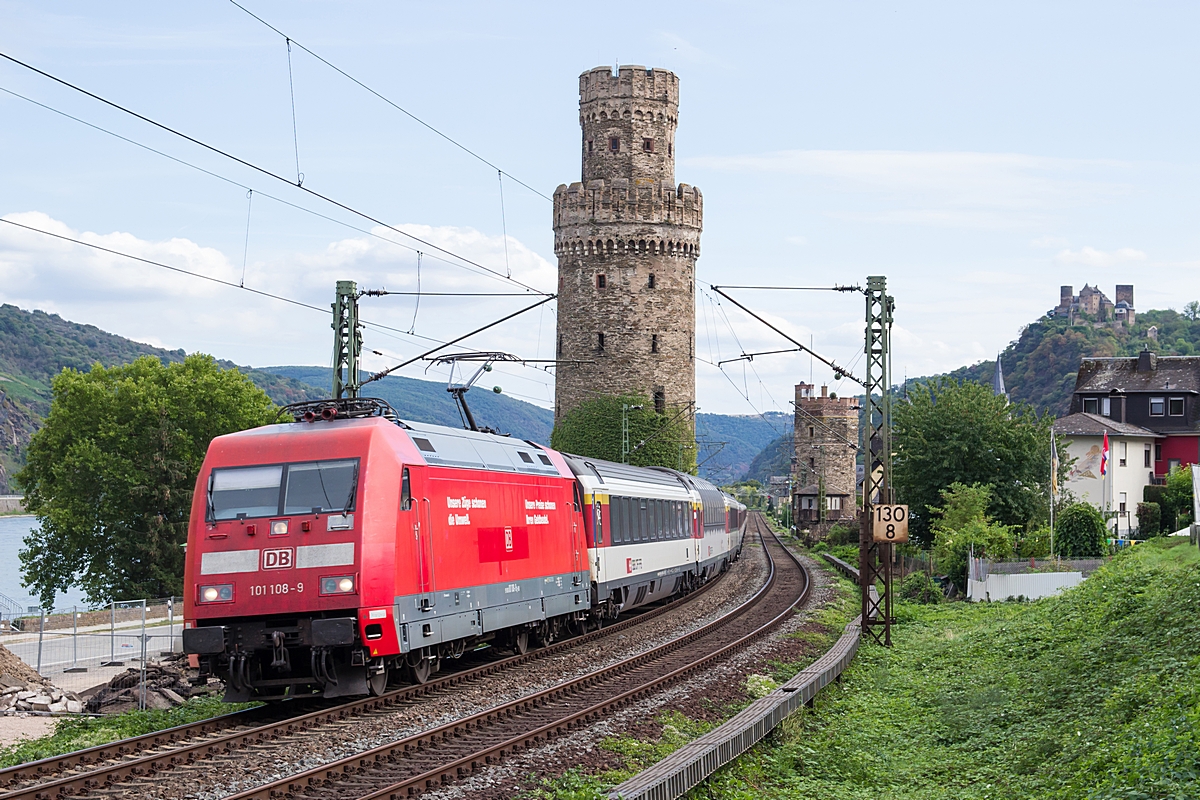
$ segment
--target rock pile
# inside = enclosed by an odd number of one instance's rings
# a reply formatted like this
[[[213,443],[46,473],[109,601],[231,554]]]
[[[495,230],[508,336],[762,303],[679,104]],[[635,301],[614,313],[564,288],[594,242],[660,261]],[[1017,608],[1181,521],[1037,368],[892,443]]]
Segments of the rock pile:
[[[193,687],[188,682],[186,673],[187,663],[181,655],[147,663],[145,670],[146,684],[146,708],[165,710],[183,703],[190,697],[200,694],[223,692],[223,685],[211,683],[205,687]],[[141,671],[137,668],[130,668],[114,677],[86,700],[86,710],[92,713],[113,714],[135,709],[139,707]]]
[[[32,689],[20,684],[4,687],[0,695],[0,711],[5,713],[24,712],[81,713],[84,709],[84,705],[80,698],[72,692],[65,692],[56,688],[41,686]],[[0,676],[0,683],[11,676]]]

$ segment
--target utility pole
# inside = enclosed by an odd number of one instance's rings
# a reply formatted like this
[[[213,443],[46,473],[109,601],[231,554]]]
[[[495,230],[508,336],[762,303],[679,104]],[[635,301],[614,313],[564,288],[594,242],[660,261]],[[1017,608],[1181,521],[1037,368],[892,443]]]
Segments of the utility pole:
[[[865,397],[866,411],[861,443],[864,457],[863,505],[860,528],[860,571],[862,631],[880,644],[891,647],[892,597],[892,542],[874,542],[872,530],[873,507],[878,504],[890,504],[893,500],[891,482],[891,444],[890,439],[891,405],[890,381],[891,367],[890,338],[895,299],[886,294],[886,277],[870,276],[867,280],[865,349],[866,363]],[[869,591],[882,586],[877,597],[873,599]]]
[[[361,354],[362,340],[358,314],[358,293],[355,281],[338,281],[336,285],[336,300],[332,306],[333,316],[332,328],[335,332],[332,385],[333,399],[357,398],[360,386],[359,369],[359,358]]]
[[[629,410],[639,410],[643,408],[643,405],[639,404],[634,405],[622,404],[622,416],[621,420],[622,428],[622,443],[621,447],[622,463],[628,464],[628,457],[630,453],[630,442],[628,416]]]

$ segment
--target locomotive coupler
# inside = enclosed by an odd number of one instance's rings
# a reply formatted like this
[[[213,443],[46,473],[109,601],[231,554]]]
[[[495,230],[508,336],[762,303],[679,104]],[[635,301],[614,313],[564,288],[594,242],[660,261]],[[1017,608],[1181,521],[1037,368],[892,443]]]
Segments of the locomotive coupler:
[[[289,652],[284,645],[284,632],[276,630],[272,632],[271,637],[273,648],[273,659],[270,666],[275,669],[285,672],[291,672],[290,656]]]

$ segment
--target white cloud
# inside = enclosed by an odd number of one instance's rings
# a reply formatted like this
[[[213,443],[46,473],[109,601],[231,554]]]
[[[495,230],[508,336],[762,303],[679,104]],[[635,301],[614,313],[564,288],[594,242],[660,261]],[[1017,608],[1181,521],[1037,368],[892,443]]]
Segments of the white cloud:
[[[1064,237],[1060,237],[1045,235],[1032,240],[1029,245],[1036,248],[1057,248],[1061,247],[1066,248],[1069,244],[1069,240]]]
[[[1108,252],[1086,246],[1077,251],[1063,250],[1055,257],[1056,261],[1063,264],[1074,264],[1097,267],[1107,267],[1134,262],[1144,261],[1148,258],[1145,252],[1131,248],[1122,248]]]
[[[1010,153],[884,151],[790,150],[761,154],[700,157],[682,160],[683,166],[723,171],[805,177],[821,183],[822,192],[852,194],[860,199],[847,210],[830,209],[831,215],[860,221],[907,225],[990,229],[1048,224],[1048,216],[1066,207],[1081,205],[1128,192],[1128,186],[1113,177],[1128,166],[1118,161],[1052,158]],[[862,202],[863,193],[876,199]]]
[[[206,352],[244,364],[324,364],[332,351],[328,309],[337,280],[355,280],[360,287],[412,292],[417,286],[417,253],[386,240],[402,241],[394,231],[377,227],[375,235],[334,240],[319,250],[286,254],[247,265],[245,287],[287,297],[316,308],[311,310],[0,223],[0,299],[27,309],[41,309],[124,336],[164,347]],[[361,316],[373,324],[364,333],[366,350],[380,350],[386,357],[365,353],[364,366],[375,370],[434,346],[430,339],[445,341],[535,302],[539,297],[505,281],[505,239],[467,228],[402,225],[403,230],[501,273],[501,278],[433,251],[422,257],[420,283],[423,292],[518,293],[511,297],[423,297],[415,317],[415,337],[402,334],[414,326],[415,297],[362,298]],[[241,269],[221,252],[186,239],[149,241],[129,232],[98,233],[75,231],[67,224],[37,211],[7,215],[7,220],[235,283],[241,281]],[[500,350],[531,358],[553,354],[554,317],[551,309],[528,312],[462,345]],[[508,264],[514,279],[541,289],[555,286],[555,267],[511,235],[507,240]],[[553,380],[546,372],[506,366],[506,381],[518,393],[547,403],[545,385]],[[425,378],[418,364],[403,373]],[[435,378],[444,370],[435,367],[427,377]]]

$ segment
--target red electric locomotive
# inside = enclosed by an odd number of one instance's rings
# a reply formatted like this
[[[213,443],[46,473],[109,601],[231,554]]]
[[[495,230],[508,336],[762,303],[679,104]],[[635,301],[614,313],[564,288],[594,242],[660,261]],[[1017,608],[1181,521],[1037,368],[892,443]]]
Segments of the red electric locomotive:
[[[502,436],[401,421],[385,402],[358,398],[296,406],[297,423],[267,426],[214,439],[198,478],[190,525],[186,569],[184,650],[193,657],[201,681],[213,674],[227,681],[226,700],[275,699],[317,693],[330,697],[382,692],[397,670],[422,683],[446,660],[484,642],[517,652],[571,630],[578,631],[627,607],[694,586],[713,573],[712,531],[696,520],[728,518],[739,546],[743,517],[724,513],[731,500],[698,478],[624,466],[620,491],[664,499],[631,501],[619,525],[605,518],[602,536],[584,512],[598,509],[600,472],[579,480],[579,463],[534,443]],[[601,554],[615,542],[623,542],[621,578]],[[736,552],[715,555],[723,566]],[[637,473],[644,473],[646,490],[638,489]]]

